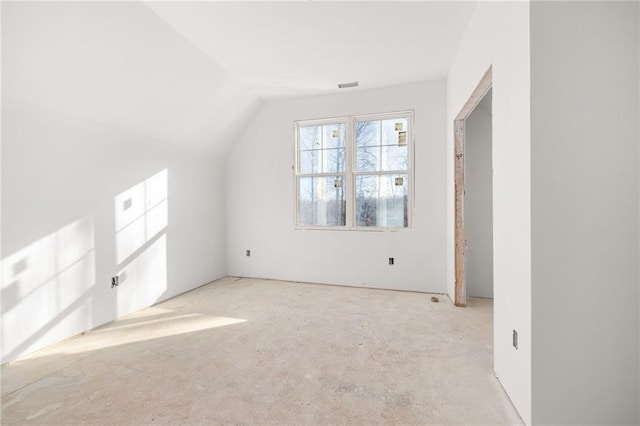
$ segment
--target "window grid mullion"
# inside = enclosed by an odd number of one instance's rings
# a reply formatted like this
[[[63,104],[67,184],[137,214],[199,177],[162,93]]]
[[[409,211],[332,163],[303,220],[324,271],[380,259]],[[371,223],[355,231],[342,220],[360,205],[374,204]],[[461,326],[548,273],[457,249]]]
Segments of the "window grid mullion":
[[[345,177],[347,173],[341,172],[338,172],[334,173],[313,173],[297,174],[297,178],[304,177],[329,177],[340,176]]]
[[[345,143],[346,165],[346,170],[347,177],[345,178],[346,192],[346,227],[349,229],[353,229],[355,225],[355,176],[354,178],[355,141],[354,120],[350,117],[346,128]]]
[[[394,113],[365,116],[349,116],[332,121],[328,120],[317,120],[306,122],[298,122],[296,126],[296,154],[295,158],[296,194],[296,223],[300,227],[300,182],[302,178],[316,178],[341,177],[344,187],[344,200],[345,226],[332,226],[314,225],[302,227],[322,229],[382,229],[397,228],[393,226],[358,226],[357,213],[357,200],[356,181],[359,176],[387,176],[400,174],[407,175],[407,179],[409,203],[408,220],[408,227],[411,228],[413,205],[415,201],[413,194],[413,181],[414,177],[413,168],[413,113]],[[345,129],[344,152],[344,166],[342,172],[329,173],[325,172],[317,173],[300,173],[301,154],[302,150],[301,133],[303,127],[314,125],[320,126],[320,170],[325,170],[329,165],[324,163],[328,160],[325,143],[326,131],[323,126],[342,123]],[[395,144],[383,144],[382,120],[396,117],[407,119],[407,128],[408,168],[399,170],[380,170],[383,166],[383,149],[388,146],[395,146]],[[357,125],[358,121],[378,121],[378,144],[375,148],[378,152],[377,171],[358,171],[357,166]]]
[[[406,169],[401,170],[379,171],[357,171],[353,173],[353,174],[357,176],[362,175],[382,175],[403,174],[408,174],[410,170]]]

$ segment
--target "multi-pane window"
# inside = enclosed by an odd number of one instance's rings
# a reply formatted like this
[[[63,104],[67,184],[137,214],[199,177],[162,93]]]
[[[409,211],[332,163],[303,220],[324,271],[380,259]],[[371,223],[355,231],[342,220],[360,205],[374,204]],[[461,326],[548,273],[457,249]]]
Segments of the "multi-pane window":
[[[299,127],[298,150],[298,221],[300,226],[346,226],[345,178],[346,174],[346,124],[338,122],[325,124],[304,126]]]
[[[297,226],[305,228],[342,228],[346,229],[385,228],[408,228],[410,223],[411,151],[411,113],[370,116],[346,117],[338,119],[297,123],[296,165],[297,211]]]

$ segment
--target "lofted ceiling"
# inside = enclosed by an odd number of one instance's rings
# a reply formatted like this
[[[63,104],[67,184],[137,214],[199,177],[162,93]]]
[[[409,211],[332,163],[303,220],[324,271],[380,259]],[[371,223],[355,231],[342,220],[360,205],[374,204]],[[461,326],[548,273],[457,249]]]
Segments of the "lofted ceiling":
[[[241,81],[276,95],[300,92],[336,90],[336,83],[359,80],[362,88],[381,87],[419,81],[446,76],[475,5],[467,2],[269,2],[254,3],[236,2],[200,2],[192,3],[156,2],[146,5],[181,34]]]
[[[475,2],[147,2],[46,2],[2,3],[2,96],[51,110],[163,140],[223,151],[235,140],[265,98],[337,92],[336,83],[358,80],[361,87],[347,90],[353,91],[445,77],[475,6]]]

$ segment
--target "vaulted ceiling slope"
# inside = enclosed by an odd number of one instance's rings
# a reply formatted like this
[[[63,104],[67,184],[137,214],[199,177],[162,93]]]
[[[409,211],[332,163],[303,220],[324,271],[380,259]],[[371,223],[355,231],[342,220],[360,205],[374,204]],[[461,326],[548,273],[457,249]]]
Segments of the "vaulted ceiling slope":
[[[237,3],[229,2],[103,2],[66,2],[20,3],[2,2],[2,82],[3,96],[63,113],[121,128],[159,139],[220,151],[227,149],[256,111],[262,99],[334,92],[338,82],[359,80],[361,85],[357,90],[407,83],[446,76],[476,2],[336,2]]]

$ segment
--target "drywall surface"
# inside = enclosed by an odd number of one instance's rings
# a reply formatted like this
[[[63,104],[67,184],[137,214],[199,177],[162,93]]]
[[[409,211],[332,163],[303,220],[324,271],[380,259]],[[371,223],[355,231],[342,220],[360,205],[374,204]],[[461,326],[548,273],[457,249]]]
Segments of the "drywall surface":
[[[442,77],[447,71],[474,7],[474,2],[448,1],[406,2],[273,2],[145,2],[145,4],[201,50],[219,61],[220,65],[234,76],[253,86],[269,88],[268,92],[280,98],[333,92],[337,82],[350,81],[355,78],[366,83],[368,88],[377,88]],[[403,67],[388,58],[403,58]],[[413,54],[421,49],[430,53],[426,55]],[[377,54],[368,54],[373,48]]]
[[[224,169],[222,161],[210,155],[160,143],[143,137],[3,98],[2,105],[2,360],[7,361],[218,278],[225,274],[224,227]],[[120,276],[119,287],[111,289],[111,276]]]
[[[268,102],[263,107],[229,156],[227,167],[227,245],[228,273],[232,275],[418,291],[445,292],[446,167],[444,123],[445,117],[445,81],[430,82],[373,90],[357,90],[328,96],[318,96]],[[412,229],[391,232],[364,231],[295,230],[294,121],[301,120],[404,110],[415,110],[415,194]],[[388,257],[395,257],[395,266],[388,265]],[[244,256],[247,249],[251,251],[251,257]]]
[[[223,101],[226,95],[243,98],[224,71],[143,5],[131,3],[10,3],[2,3],[2,261],[2,361],[9,360],[217,278],[225,274],[224,197],[224,153],[224,145],[208,147],[236,131],[222,126],[208,127],[213,118],[232,125],[243,114],[217,114],[216,103],[233,112],[237,104]],[[119,275],[119,287],[111,289],[111,277]]]
[[[141,2],[2,2],[2,19],[3,95],[54,111],[136,133],[147,135],[155,140],[163,140],[200,149],[225,153],[255,112],[259,103],[256,92],[235,79],[217,62],[194,45]]]
[[[447,279],[449,295],[454,293],[454,226],[453,121],[489,67],[493,66],[493,208],[494,276],[494,368],[505,389],[525,422],[531,423],[530,318],[531,301],[530,252],[530,118],[529,97],[530,93],[529,36],[529,5],[525,2],[479,2],[448,78],[447,125],[447,147],[446,160],[447,167]],[[512,332],[515,328],[519,333],[519,347],[517,351],[512,345]]]
[[[2,162],[2,148],[1,144],[2,122],[1,118],[2,114],[2,102],[0,102],[0,259],[2,259],[2,255],[3,253],[1,241],[2,241],[2,225],[1,227],[2,219],[2,199],[1,195],[2,189],[1,190]],[[0,51],[0,100],[2,95],[2,86],[1,82],[2,78],[2,56]],[[0,4],[0,22],[2,22],[2,7]],[[0,287],[2,286],[3,280],[0,274]],[[0,298],[0,307],[2,302],[1,301],[2,299]],[[2,352],[1,347],[0,348],[0,352]],[[1,50],[1,44],[0,47]]]
[[[468,296],[489,298],[493,298],[493,242],[492,191],[491,92],[489,92],[472,112],[465,122],[465,144],[464,155],[465,163],[464,214],[464,223],[466,247],[465,253],[466,265],[466,283]]]
[[[539,424],[638,424],[638,203],[638,62],[638,2],[531,2],[531,139],[532,191],[532,390],[533,422]]]

